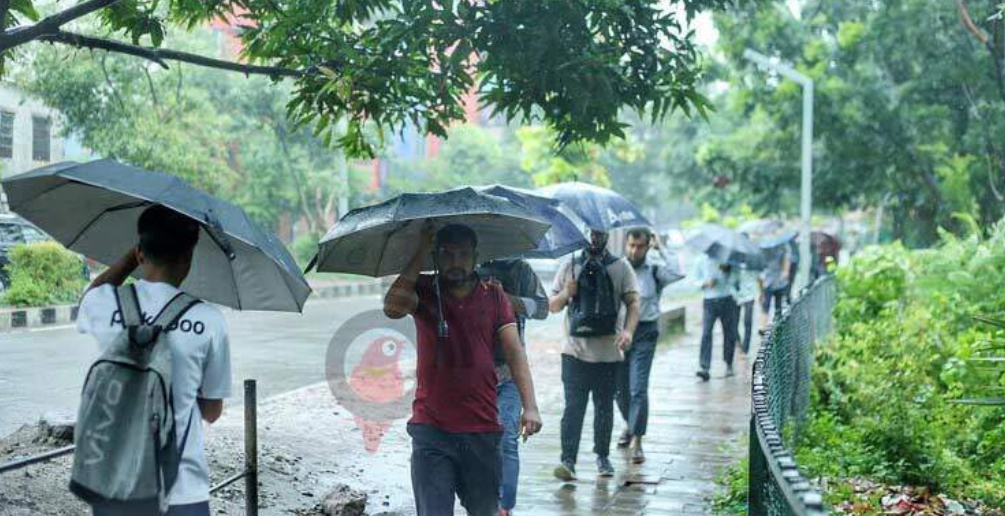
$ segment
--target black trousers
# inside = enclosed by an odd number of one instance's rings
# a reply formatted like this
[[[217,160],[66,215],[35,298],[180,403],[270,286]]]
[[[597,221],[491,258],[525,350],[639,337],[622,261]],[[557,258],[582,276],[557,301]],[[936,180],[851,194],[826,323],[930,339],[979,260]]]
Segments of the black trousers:
[[[719,298],[711,299],[705,299],[703,303],[703,326],[700,353],[700,368],[705,371],[709,370],[711,366],[713,332],[716,321],[720,323],[724,337],[724,359],[727,365],[731,366],[733,361],[735,349],[738,339],[736,333],[737,325],[735,321],[736,315],[736,304],[731,295]]]
[[[496,516],[498,511],[501,464],[499,449],[501,432],[473,433],[448,433],[428,425],[418,424],[407,424],[407,431],[412,438],[411,479],[418,516],[454,515],[455,496],[459,500],[470,516]]]
[[[613,428],[614,403],[617,381],[618,362],[602,363],[590,363],[562,354],[562,378],[565,396],[565,406],[561,424],[561,458],[562,462],[576,463],[587,405],[592,393],[594,412],[594,453],[599,457],[605,457],[609,455],[611,437]]]

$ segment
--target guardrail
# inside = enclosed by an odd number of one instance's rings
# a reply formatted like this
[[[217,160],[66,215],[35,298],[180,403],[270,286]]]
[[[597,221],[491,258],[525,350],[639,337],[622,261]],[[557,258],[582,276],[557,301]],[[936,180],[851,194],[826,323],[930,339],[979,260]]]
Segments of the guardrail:
[[[246,379],[244,383],[244,420],[245,462],[244,469],[211,487],[210,494],[214,494],[221,489],[244,478],[245,506],[247,516],[257,516],[259,506],[258,483],[258,450],[257,427],[257,381],[252,379]],[[74,451],[75,446],[70,445],[28,457],[0,464],[0,474],[21,469],[28,466],[70,454]]]
[[[816,344],[831,332],[835,289],[832,277],[824,277],[806,289],[775,321],[761,346],[754,364],[752,388],[752,411],[749,442],[749,477],[748,514],[752,516],[773,515],[820,516],[828,514],[821,496],[801,474],[792,454],[782,437],[789,426],[803,422],[809,404],[810,374]]]

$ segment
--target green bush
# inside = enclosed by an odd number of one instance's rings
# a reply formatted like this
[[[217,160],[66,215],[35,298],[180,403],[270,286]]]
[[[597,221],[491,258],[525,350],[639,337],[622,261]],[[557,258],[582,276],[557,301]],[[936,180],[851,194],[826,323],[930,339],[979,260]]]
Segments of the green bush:
[[[819,348],[813,375],[812,413],[796,444],[798,461],[808,474],[833,479],[864,478],[896,484],[925,486],[958,497],[979,499],[994,507],[1005,507],[1005,408],[964,406],[956,401],[983,391],[1005,387],[1005,373],[973,360],[989,342],[1002,342],[1005,331],[973,322],[974,315],[1001,315],[1005,307],[1005,224],[998,224],[985,239],[977,235],[962,240],[945,234],[938,248],[911,252],[898,244],[868,249],[837,272],[839,296],[835,312],[837,334]]]
[[[86,284],[83,274],[83,263],[79,257],[53,241],[14,245],[10,252],[10,262],[5,266],[10,278],[10,285],[5,294],[5,302],[15,306],[37,306],[73,302],[78,298]]]
[[[307,232],[297,237],[293,242],[292,249],[294,257],[301,269],[305,268],[318,251],[318,243],[322,235],[311,232]]]

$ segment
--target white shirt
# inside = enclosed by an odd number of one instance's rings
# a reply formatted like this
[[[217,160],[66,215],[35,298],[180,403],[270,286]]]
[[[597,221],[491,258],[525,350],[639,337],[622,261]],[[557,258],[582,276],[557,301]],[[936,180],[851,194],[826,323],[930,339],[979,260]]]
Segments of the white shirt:
[[[204,452],[202,416],[195,399],[224,399],[231,395],[231,369],[229,345],[224,316],[218,308],[203,301],[195,305],[182,316],[176,329],[167,331],[163,334],[172,351],[172,388],[179,445],[192,415],[192,424],[182,456],[177,479],[169,494],[168,500],[171,505],[201,503],[209,500],[209,471]],[[103,351],[112,343],[123,327],[112,285],[103,285],[87,292],[81,301],[77,321],[78,332],[92,335],[98,342],[99,351]],[[180,291],[172,285],[141,280],[136,285],[137,296],[144,319],[152,318]]]

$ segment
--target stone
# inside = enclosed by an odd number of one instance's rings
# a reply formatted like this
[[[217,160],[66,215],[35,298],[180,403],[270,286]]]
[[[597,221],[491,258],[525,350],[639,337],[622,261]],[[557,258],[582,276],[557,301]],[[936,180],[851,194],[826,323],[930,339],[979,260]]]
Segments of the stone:
[[[367,502],[367,494],[353,489],[345,485],[339,484],[326,494],[321,504],[323,514],[327,516],[364,516]]]
[[[75,419],[68,415],[56,413],[44,413],[39,420],[37,435],[35,441],[38,443],[45,443],[59,446],[72,444],[75,424]]]

